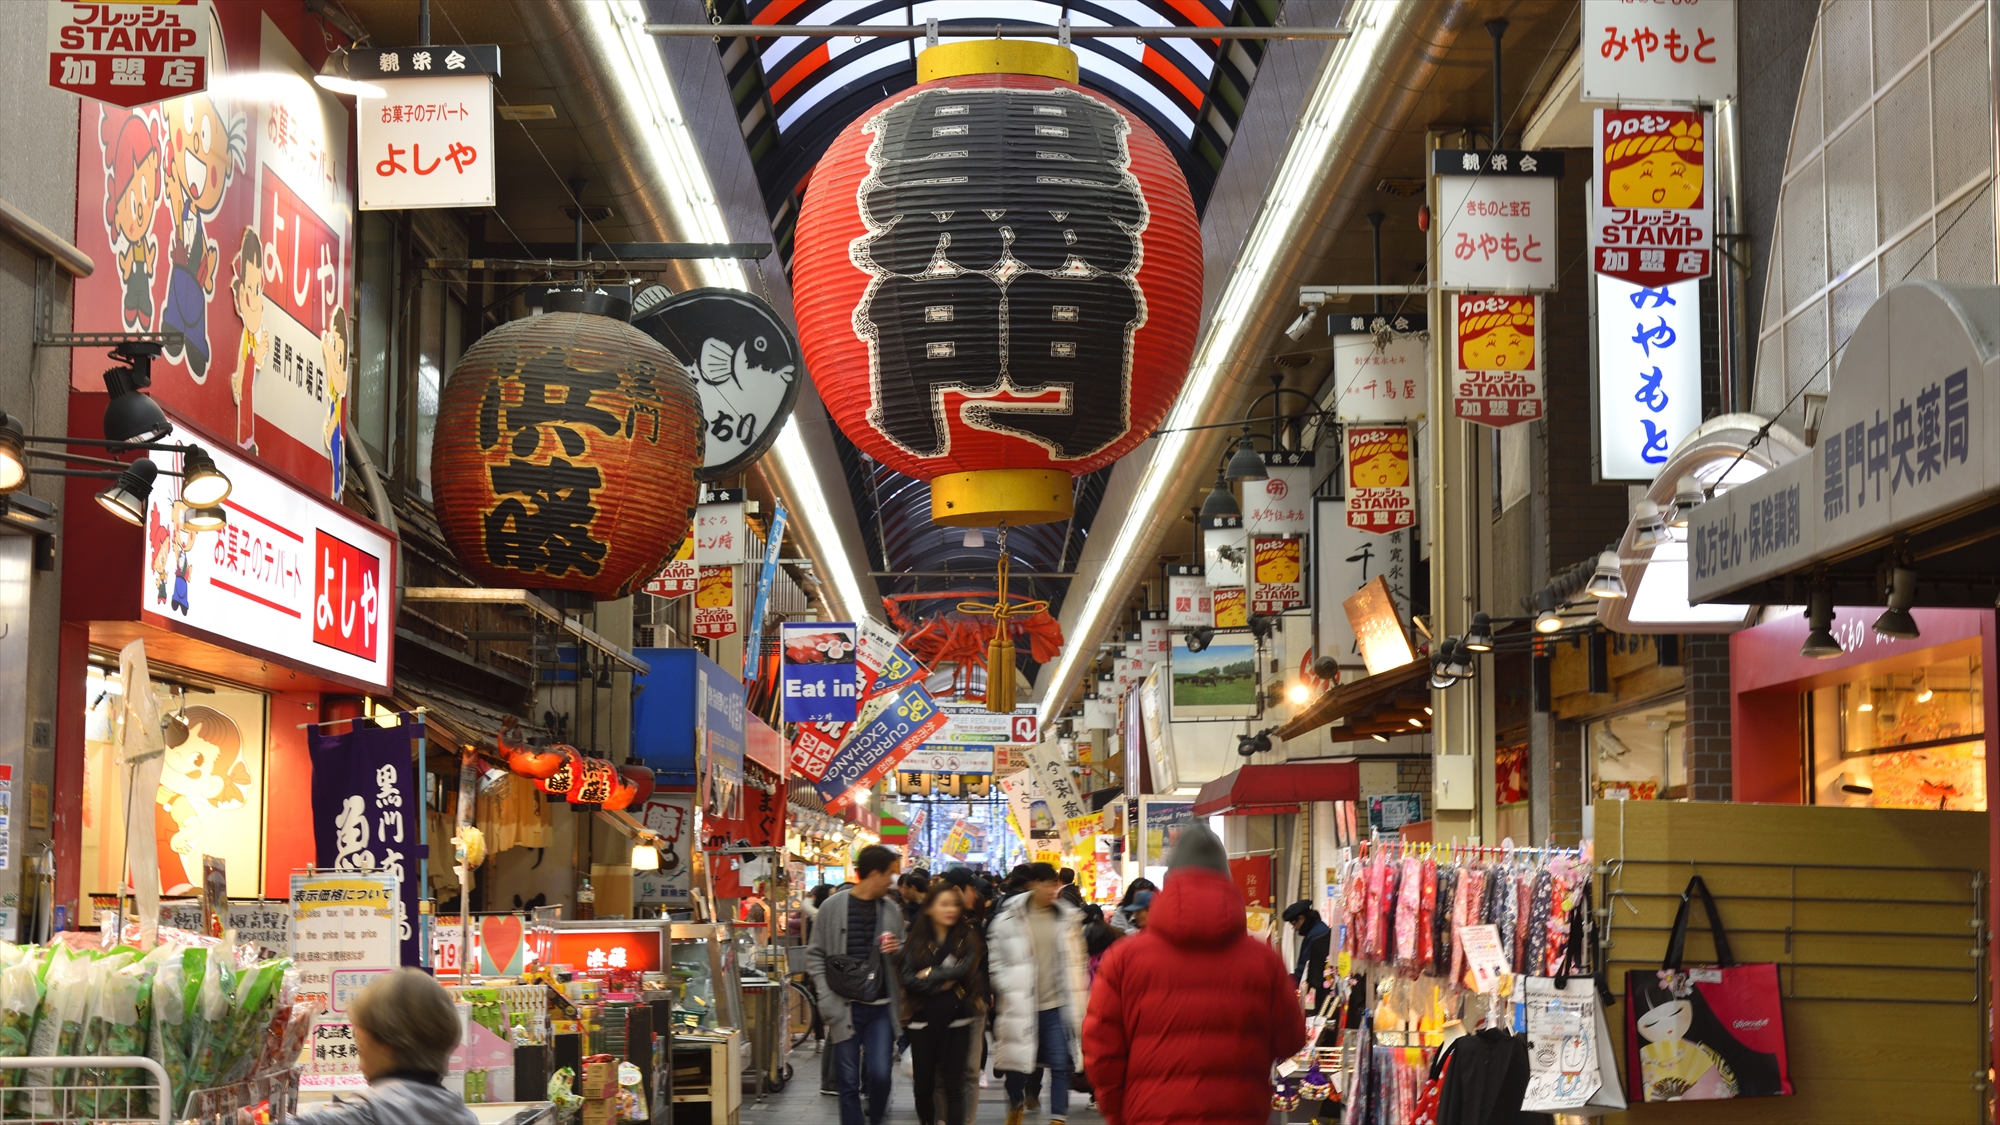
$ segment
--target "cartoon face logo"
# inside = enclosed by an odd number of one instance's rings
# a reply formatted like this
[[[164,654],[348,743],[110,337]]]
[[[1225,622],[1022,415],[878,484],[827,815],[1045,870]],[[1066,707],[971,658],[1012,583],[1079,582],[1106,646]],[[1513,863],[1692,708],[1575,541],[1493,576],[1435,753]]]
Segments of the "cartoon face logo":
[[[1409,483],[1409,468],[1407,459],[1392,449],[1385,447],[1378,447],[1372,450],[1366,450],[1365,455],[1354,462],[1352,468],[1352,483],[1358,487],[1370,488],[1403,487]]]
[[[170,172],[186,192],[189,202],[203,214],[214,214],[234,169],[242,165],[242,122],[232,129],[209,96],[198,93],[182,101],[179,121],[175,123],[174,142],[175,164]]]
[[[1461,311],[1458,329],[1459,367],[1469,371],[1529,371],[1535,368],[1535,320],[1533,300],[1479,298],[1479,311],[1467,315]],[[1496,308],[1485,307],[1498,303]]]
[[[1703,128],[1699,121],[1678,120],[1663,131],[1626,135],[1604,145],[1606,194],[1613,207],[1652,209],[1684,209],[1700,205],[1703,185]],[[1608,129],[1628,122],[1619,118],[1606,123]]]

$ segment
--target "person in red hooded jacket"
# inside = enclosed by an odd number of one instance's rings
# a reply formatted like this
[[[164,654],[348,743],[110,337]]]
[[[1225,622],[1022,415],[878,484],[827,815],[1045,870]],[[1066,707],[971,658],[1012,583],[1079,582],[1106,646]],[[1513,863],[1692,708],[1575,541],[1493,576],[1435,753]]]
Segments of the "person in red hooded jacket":
[[[1247,933],[1244,899],[1230,876],[1222,843],[1202,824],[1184,827],[1172,852],[1165,886],[1153,898],[1147,929],[1110,947],[1091,990],[1082,1036],[1085,1070],[1096,1092],[1097,1106],[1109,1125],[1199,1122],[1203,1125],[1264,1125],[1271,1115],[1271,1066],[1302,1048],[1307,1035],[1297,991],[1278,954]]]

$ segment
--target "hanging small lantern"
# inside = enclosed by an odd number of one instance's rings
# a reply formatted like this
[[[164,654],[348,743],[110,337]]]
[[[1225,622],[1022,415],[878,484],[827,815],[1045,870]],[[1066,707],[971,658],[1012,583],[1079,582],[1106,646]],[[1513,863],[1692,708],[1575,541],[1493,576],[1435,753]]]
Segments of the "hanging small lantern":
[[[570,804],[590,804],[601,805],[611,797],[620,779],[617,770],[610,761],[601,758],[582,756],[577,767],[577,782],[566,795]]]
[[[1076,55],[1065,46],[1015,41],[974,40],[928,48],[918,58],[919,85],[878,104],[843,131],[814,169],[799,218],[793,267],[802,350],[831,416],[858,448],[893,470],[931,482],[933,522],[964,528],[1060,521],[1072,514],[1072,477],[1103,467],[1138,445],[1157,427],[1183,384],[1193,352],[1202,297],[1202,236],[1186,181],[1174,157],[1150,126],[1080,84]]]
[[[563,796],[569,794],[576,785],[580,777],[582,757],[573,747],[557,743],[549,752],[562,756],[562,762],[547,778],[536,780],[537,788],[548,795]]]
[[[620,320],[588,313],[552,312],[500,325],[467,350],[442,389],[431,461],[432,489],[438,521],[455,554],[475,579],[487,586],[566,589],[615,600],[658,573],[686,533],[703,451],[703,423],[694,383],[680,363],[654,340]]]
[[[654,790],[656,780],[650,767],[627,765],[616,769],[619,776],[612,793],[602,804],[603,809],[614,811],[636,806],[643,806]]]

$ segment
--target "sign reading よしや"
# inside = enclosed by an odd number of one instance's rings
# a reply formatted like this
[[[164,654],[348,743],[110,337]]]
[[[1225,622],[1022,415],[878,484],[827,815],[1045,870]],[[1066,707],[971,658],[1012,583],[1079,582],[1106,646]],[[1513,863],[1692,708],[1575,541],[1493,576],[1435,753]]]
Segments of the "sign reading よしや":
[[[1537,331],[1539,299],[1531,296],[1460,295],[1455,296],[1455,375],[1453,393],[1453,411],[1458,418],[1498,427],[1541,417],[1544,411],[1540,335]]]
[[[1345,429],[1347,482],[1346,513],[1348,526],[1385,535],[1415,524],[1415,497],[1412,483],[1410,433],[1407,425],[1379,425],[1375,426],[1350,426]],[[1220,626],[1222,610],[1218,599],[1216,623]]]
[[[73,3],[66,0],[49,0],[47,18],[48,80],[52,87],[118,106],[133,107],[205,90],[208,83],[208,59],[212,14],[208,0],[158,0],[148,3]]]
[[[1593,270],[1638,285],[1653,286],[1706,277],[1712,256],[1709,199],[1706,190],[1705,136],[1711,132],[1707,116],[1697,111],[1600,109],[1595,112],[1594,148],[1597,174],[1592,210],[1591,243]]]

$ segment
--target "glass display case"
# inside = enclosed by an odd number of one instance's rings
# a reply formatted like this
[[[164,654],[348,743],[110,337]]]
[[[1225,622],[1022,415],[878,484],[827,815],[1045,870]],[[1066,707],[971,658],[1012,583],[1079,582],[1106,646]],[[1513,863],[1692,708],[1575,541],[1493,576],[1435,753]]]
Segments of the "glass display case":
[[[671,968],[679,997],[674,1008],[682,1026],[712,1029],[744,1027],[744,1015],[737,948],[727,924],[673,922],[671,928]]]

